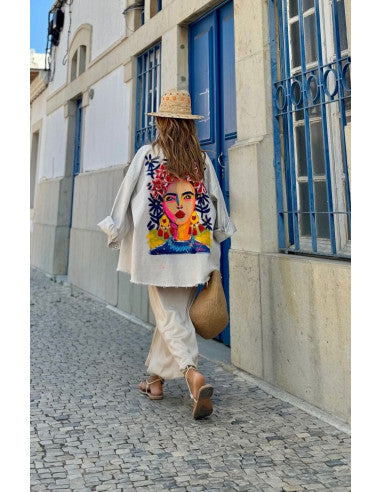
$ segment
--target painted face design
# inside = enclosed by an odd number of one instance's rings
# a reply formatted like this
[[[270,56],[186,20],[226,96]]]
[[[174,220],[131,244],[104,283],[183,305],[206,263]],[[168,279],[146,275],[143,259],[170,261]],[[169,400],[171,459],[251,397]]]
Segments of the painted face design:
[[[184,180],[179,180],[169,185],[163,199],[163,209],[169,220],[179,226],[188,222],[195,208],[196,197],[195,190],[192,184]]]
[[[149,208],[149,216],[147,240],[152,255],[209,253],[212,243],[211,225],[209,197],[203,180],[193,181],[188,174],[182,180],[167,172],[165,162],[160,162],[158,158],[153,159],[150,155],[145,157],[146,174],[151,178],[147,184],[149,192],[148,204]]]

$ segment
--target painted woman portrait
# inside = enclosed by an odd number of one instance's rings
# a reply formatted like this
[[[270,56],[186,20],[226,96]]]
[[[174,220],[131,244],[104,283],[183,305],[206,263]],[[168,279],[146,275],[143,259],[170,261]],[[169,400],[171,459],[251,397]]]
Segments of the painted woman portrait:
[[[207,225],[207,218],[205,213],[210,207],[201,206],[209,201],[202,181],[193,182],[189,175],[185,178],[177,178],[167,172],[164,164],[160,164],[154,169],[153,180],[149,185],[151,193],[150,199],[151,203],[152,218],[156,218],[157,226],[151,229],[147,236],[151,255],[167,254],[181,254],[210,253],[211,235]],[[203,216],[205,221],[203,225],[196,207],[198,201],[200,203],[198,208],[204,212]]]

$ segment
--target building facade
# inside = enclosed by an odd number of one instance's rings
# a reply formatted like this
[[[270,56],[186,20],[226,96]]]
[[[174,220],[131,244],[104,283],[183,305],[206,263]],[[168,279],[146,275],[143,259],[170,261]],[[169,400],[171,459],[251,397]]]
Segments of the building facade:
[[[54,2],[51,13],[49,69],[44,86],[35,91],[35,80],[31,84],[31,179],[34,188],[31,197],[31,264],[53,276],[67,276],[67,281],[144,321],[154,323],[146,287],[130,283],[128,275],[115,271],[119,252],[106,248],[106,238],[96,224],[109,213],[117,191],[136,149],[155,138],[154,119],[143,114],[157,109],[163,91],[176,87],[191,91],[193,113],[205,115],[197,124],[200,141],[214,163],[226,201],[238,232],[223,244],[221,271],[230,309],[230,325],[218,339],[231,347],[232,364],[348,422],[350,407],[350,0],[238,0],[218,1],[142,0],[76,0]]]

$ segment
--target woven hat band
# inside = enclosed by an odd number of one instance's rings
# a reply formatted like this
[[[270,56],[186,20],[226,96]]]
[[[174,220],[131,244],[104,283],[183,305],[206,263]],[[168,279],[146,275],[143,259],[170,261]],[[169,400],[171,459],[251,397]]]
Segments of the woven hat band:
[[[190,96],[186,93],[173,93],[171,90],[171,93],[167,93],[163,95],[159,109],[159,112],[173,113],[180,114],[184,114],[191,115],[191,103]]]

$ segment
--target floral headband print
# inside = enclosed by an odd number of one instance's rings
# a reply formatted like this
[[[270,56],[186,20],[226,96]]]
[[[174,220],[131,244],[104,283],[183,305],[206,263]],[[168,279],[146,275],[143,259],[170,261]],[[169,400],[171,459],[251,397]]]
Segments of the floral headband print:
[[[174,182],[179,179],[167,172],[164,162],[155,170],[155,176],[151,183],[150,190],[152,195],[156,198],[158,198],[158,196],[163,197],[167,189],[170,184]],[[199,195],[206,194],[206,189],[203,181],[194,182],[189,175],[186,175],[185,180],[191,183]]]

